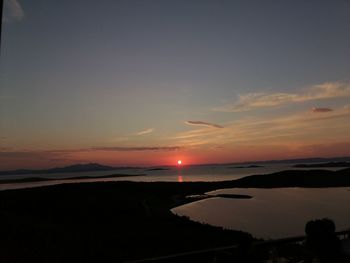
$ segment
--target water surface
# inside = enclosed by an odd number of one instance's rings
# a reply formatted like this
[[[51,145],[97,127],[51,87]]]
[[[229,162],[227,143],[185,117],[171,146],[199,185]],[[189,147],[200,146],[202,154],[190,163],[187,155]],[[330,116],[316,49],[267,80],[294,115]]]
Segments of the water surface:
[[[237,188],[212,191],[210,194],[240,194],[253,196],[253,199],[243,199],[211,198],[195,202],[178,207],[172,210],[176,214],[189,216],[192,220],[201,222],[230,229],[246,231],[259,238],[272,239],[303,235],[306,222],[313,219],[328,218],[332,219],[336,224],[338,230],[350,229],[350,187],[340,187],[338,188],[293,188],[259,189],[253,188],[241,189]]]
[[[206,165],[175,167],[167,167],[161,170],[154,170],[147,168],[123,169],[108,171],[80,172],[70,173],[31,174],[21,175],[4,175],[0,176],[0,181],[3,179],[16,179],[36,177],[55,179],[61,179],[59,180],[51,181],[35,182],[0,184],[0,190],[25,188],[52,185],[66,183],[93,182],[98,182],[103,181],[107,182],[114,181],[121,181],[154,182],[158,181],[169,182],[210,181],[216,181],[233,180],[241,178],[245,176],[257,174],[267,174],[290,169],[303,170],[318,169],[316,168],[295,168],[290,164],[268,164],[258,167],[250,167],[250,164],[240,165],[231,165],[225,164],[223,165]],[[137,175],[144,174],[141,176],[137,176],[109,178],[79,179],[74,179],[74,177],[85,176],[91,176],[91,177],[112,175],[110,174],[126,174]],[[326,168],[329,170],[338,170],[342,168]]]

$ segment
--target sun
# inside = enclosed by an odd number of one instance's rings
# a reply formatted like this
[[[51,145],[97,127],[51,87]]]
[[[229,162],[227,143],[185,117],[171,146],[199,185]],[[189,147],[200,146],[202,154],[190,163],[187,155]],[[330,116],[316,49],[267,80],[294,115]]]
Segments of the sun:
[[[182,160],[178,160],[177,163],[178,165],[182,165]]]

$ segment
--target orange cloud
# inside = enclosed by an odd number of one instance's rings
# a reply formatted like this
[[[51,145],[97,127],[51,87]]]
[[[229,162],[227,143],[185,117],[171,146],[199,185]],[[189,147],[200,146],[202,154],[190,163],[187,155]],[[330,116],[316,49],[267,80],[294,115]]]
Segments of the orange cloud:
[[[94,147],[89,149],[89,150],[108,151],[173,151],[178,150],[182,147],[178,146],[160,146],[142,147],[127,147],[129,146],[123,147],[125,146],[120,147],[116,146],[118,147]]]
[[[329,82],[309,87],[298,93],[251,93],[240,95],[238,101],[219,107],[212,109],[216,111],[229,112],[237,112],[253,110],[258,108],[262,108],[278,106],[290,103],[295,103],[316,100],[333,98],[338,97],[350,97],[350,84],[343,83],[339,82]]]
[[[207,122],[199,121],[186,121],[185,123],[189,125],[193,125],[204,126],[216,128],[224,128],[224,127],[220,125]]]

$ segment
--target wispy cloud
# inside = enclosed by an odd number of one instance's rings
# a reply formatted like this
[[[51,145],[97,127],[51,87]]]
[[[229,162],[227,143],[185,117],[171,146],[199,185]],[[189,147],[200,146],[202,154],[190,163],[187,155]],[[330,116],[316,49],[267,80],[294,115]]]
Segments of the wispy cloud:
[[[5,147],[0,147],[0,164],[13,163],[11,164],[21,163],[46,162],[73,162],[81,160],[81,156],[88,154],[94,153],[99,154],[105,152],[169,152],[178,150],[183,149],[183,147],[177,146],[147,146],[143,147],[125,146],[118,146],[114,147],[104,146],[100,146],[102,147],[97,147],[70,149],[37,150],[17,149],[13,149]]]
[[[143,130],[136,133],[134,135],[140,136],[141,135],[149,134],[155,131],[155,129],[153,128],[150,128]]]
[[[350,84],[343,83],[339,82],[329,82],[309,87],[298,93],[251,93],[240,95],[238,101],[219,107],[214,108],[213,111],[232,112],[236,112],[247,111],[259,108],[272,107],[286,104],[291,103],[308,101],[315,100],[332,98],[339,97],[346,97],[350,96]]]
[[[225,128],[222,126],[217,124],[201,121],[186,121],[185,123],[189,125],[202,126],[204,126],[216,128]]]
[[[341,140],[345,141],[349,139],[348,132],[350,128],[350,111],[342,108],[328,112],[327,114],[315,114],[312,112],[301,112],[292,115],[272,118],[258,118],[247,117],[243,119],[227,123],[224,129],[210,129],[204,128],[192,130],[180,133],[171,138],[179,145],[183,145],[187,147],[194,147],[200,145],[208,145],[251,144],[273,144],[277,143],[284,144],[299,141],[307,144],[313,141],[319,142],[325,140],[330,140],[334,141]]]
[[[317,113],[321,113],[330,112],[334,110],[330,108],[325,108],[315,107],[311,109],[312,112]]]
[[[0,151],[0,160],[3,158],[10,158],[10,159],[14,158],[21,159],[43,159],[48,160],[60,158],[65,155],[72,152],[68,151],[70,150],[64,151],[49,151],[41,150],[43,151],[37,150],[12,150],[8,148],[1,148]]]
[[[39,150],[12,150],[6,147],[0,148],[0,157],[12,158],[25,157],[43,158],[44,157],[54,157],[72,154],[75,153],[87,152],[100,151],[114,151],[118,152],[133,151],[174,151],[182,149],[184,147],[176,146],[140,146],[142,147],[134,146],[101,146],[99,147],[95,147],[76,149]]]
[[[122,146],[118,147],[119,146],[115,147],[93,147],[89,150],[108,151],[173,151],[181,149],[181,147],[179,146],[155,146],[137,147],[129,146],[131,147],[126,146]]]
[[[24,13],[23,9],[18,0],[5,0],[4,3],[4,12],[3,21],[6,22],[21,21],[24,17]]]

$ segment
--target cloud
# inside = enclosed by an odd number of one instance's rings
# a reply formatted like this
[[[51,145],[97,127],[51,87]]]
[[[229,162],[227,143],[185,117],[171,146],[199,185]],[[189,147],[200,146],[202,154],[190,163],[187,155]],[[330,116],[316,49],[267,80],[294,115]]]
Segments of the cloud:
[[[59,158],[68,153],[70,152],[68,151],[44,151],[37,150],[39,151],[23,150],[11,150],[8,148],[1,148],[0,151],[0,158],[16,158],[37,159],[54,159]]]
[[[174,151],[184,148],[179,146],[148,146],[144,147],[124,146],[102,146],[100,147],[95,147],[76,149],[70,149],[48,150],[12,150],[8,147],[4,147],[0,148],[0,158],[42,158],[47,159],[67,157],[71,154],[77,153],[99,151],[114,151],[118,152],[133,151]]]
[[[323,108],[315,107],[310,110],[315,113],[319,113],[330,112],[334,110],[330,108],[329,108]]]
[[[350,96],[350,84],[343,83],[339,82],[329,82],[309,87],[300,92],[296,93],[251,93],[240,95],[237,102],[219,107],[214,108],[213,111],[232,112],[239,112],[253,110],[258,108],[262,108],[278,106],[290,103],[295,103],[308,101],[315,100],[326,99],[340,97],[346,97]]]
[[[2,151],[8,151],[12,149],[9,147],[0,147],[0,155]]]
[[[184,147],[176,146],[148,146],[144,147],[124,146],[103,146],[99,147],[95,147],[76,149],[70,149],[48,150],[11,150],[10,148],[4,147],[0,148],[0,158],[46,158],[44,159],[52,158],[56,158],[66,156],[70,154],[86,152],[99,151],[114,151],[118,152],[133,151],[174,151],[182,149]]]
[[[89,150],[108,151],[173,151],[181,149],[183,147],[177,146],[160,146],[142,147],[135,147],[129,146],[131,147],[125,146],[119,146],[115,147],[93,147]]]
[[[143,130],[136,133],[133,135],[138,135],[136,136],[148,134],[153,132],[156,130],[153,128],[149,128],[144,130]]]
[[[110,156],[113,152],[122,154],[123,152],[128,155],[132,152],[137,153],[143,153],[147,155],[158,152],[170,152],[179,150],[184,148],[179,146],[158,146],[136,147],[121,146],[113,147],[103,146],[101,147],[97,147],[70,149],[36,150],[20,149],[13,149],[6,147],[0,147],[0,169],[18,168],[18,164],[31,167],[39,166],[37,167],[51,165],[53,162],[57,164],[69,164],[77,162],[86,161],[87,157],[89,162],[96,161],[101,156]]]
[[[216,128],[224,128],[224,127],[220,125],[207,122],[199,121],[186,121],[185,123],[189,125],[193,125],[204,126]]]
[[[183,145],[188,148],[206,145],[209,146],[222,145],[257,144],[294,144],[297,142],[310,143],[313,141],[317,142],[329,140],[337,141],[340,140],[350,140],[348,135],[350,128],[350,111],[343,108],[339,108],[326,114],[316,114],[312,112],[308,112],[302,111],[296,114],[285,116],[267,118],[263,117],[254,117],[248,116],[243,119],[226,123],[225,129],[210,129],[204,128],[191,130],[179,133],[172,138],[177,145]]]
[[[350,142],[348,141],[341,141],[341,142],[317,144],[305,145],[299,147],[299,152],[302,154],[307,154],[310,156],[319,156],[321,152],[322,153],[326,153],[329,156],[347,156],[349,153],[350,146]]]
[[[4,5],[4,17],[3,15],[4,22],[6,22],[21,21],[24,17],[24,13],[23,9],[18,0],[5,0]]]

